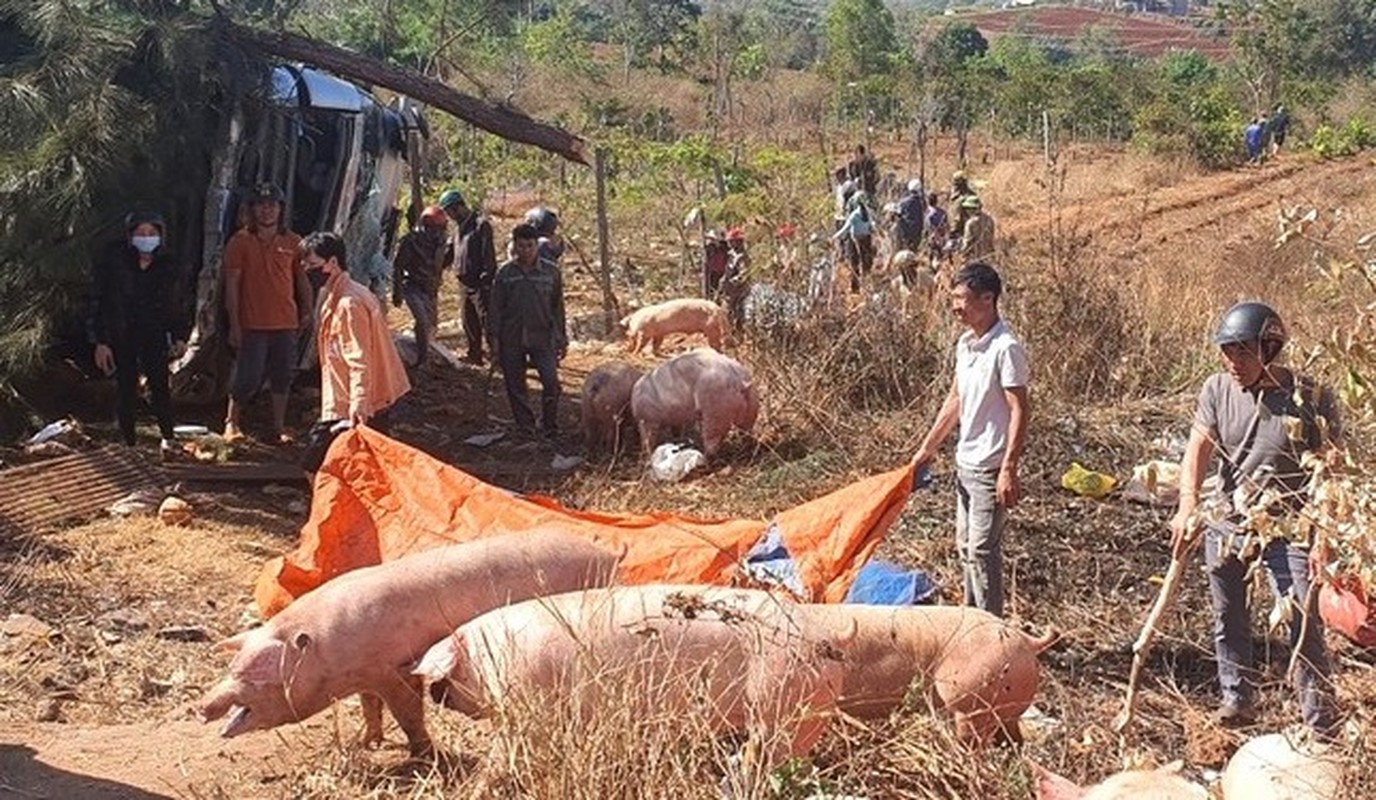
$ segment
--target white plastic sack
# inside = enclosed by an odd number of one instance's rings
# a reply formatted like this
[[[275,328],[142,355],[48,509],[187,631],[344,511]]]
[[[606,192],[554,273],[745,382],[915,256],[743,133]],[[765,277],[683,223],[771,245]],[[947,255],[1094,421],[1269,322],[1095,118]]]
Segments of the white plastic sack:
[[[659,445],[652,453],[650,464],[651,475],[656,480],[664,482],[678,482],[688,475],[692,470],[705,465],[707,461],[703,453],[697,450],[672,443]]]

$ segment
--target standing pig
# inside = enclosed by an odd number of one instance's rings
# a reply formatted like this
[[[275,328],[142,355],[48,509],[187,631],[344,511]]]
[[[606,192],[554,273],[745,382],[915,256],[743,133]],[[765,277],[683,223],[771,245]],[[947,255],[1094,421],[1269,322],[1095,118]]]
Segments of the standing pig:
[[[488,716],[515,699],[568,698],[582,719],[614,704],[632,703],[637,716],[659,713],[681,717],[705,708],[712,730],[746,732],[764,748],[767,763],[805,754],[821,736],[835,706],[848,634],[822,636],[798,616],[799,605],[761,591],[694,586],[651,585],[589,590],[520,603],[490,612],[464,625],[425,654],[415,672],[437,682],[431,692],[450,706],[474,716]]]
[[[602,450],[619,450],[622,441],[623,423],[628,420],[633,387],[643,374],[639,369],[623,362],[612,362],[597,366],[588,375],[583,384],[580,405],[581,421],[586,443],[590,452]]]
[[[232,714],[220,734],[227,737],[306,719],[342,697],[363,693],[368,743],[381,742],[381,708],[371,697],[380,698],[400,724],[413,754],[428,751],[431,742],[424,723],[421,684],[408,671],[429,646],[461,623],[513,601],[611,583],[619,556],[583,537],[553,531],[486,538],[409,555],[393,561],[344,573],[297,600],[263,626],[221,642],[219,647],[236,651],[227,676],[202,699],[201,716],[206,722]]]
[[[810,604],[802,607],[812,628],[835,635],[853,627],[857,633],[848,646],[840,709],[861,719],[883,719],[903,704],[913,686],[921,687],[930,706],[952,716],[957,734],[964,741],[982,744],[1000,736],[1019,739],[1018,719],[1035,697],[1039,681],[1037,654],[1052,643],[1055,633],[1035,640],[986,611],[965,607],[902,607]]]
[[[667,335],[678,333],[701,333],[705,335],[711,348],[720,351],[726,326],[726,315],[722,308],[710,300],[689,298],[672,300],[638,309],[620,321],[626,327],[628,336],[627,350],[632,353],[640,352],[647,341],[652,344],[652,353],[659,355],[662,342]]]
[[[637,422],[643,448],[648,452],[661,443],[661,437],[670,429],[684,429],[696,423],[700,425],[704,454],[711,458],[733,426],[748,433],[753,427],[759,412],[759,398],[748,369],[731,358],[707,349],[698,349],[676,356],[648,373],[635,384],[632,395],[632,412]]]

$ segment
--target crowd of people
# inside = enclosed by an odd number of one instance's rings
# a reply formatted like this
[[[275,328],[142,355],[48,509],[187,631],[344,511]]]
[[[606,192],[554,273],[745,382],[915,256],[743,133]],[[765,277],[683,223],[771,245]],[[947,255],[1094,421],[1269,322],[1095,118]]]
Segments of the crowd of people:
[[[1182,557],[1199,537],[1204,541],[1213,608],[1217,665],[1222,697],[1217,719],[1226,725],[1253,719],[1254,682],[1245,577],[1247,562],[1260,558],[1291,618],[1291,642],[1300,655],[1294,677],[1305,724],[1322,735],[1332,734],[1337,718],[1311,576],[1324,555],[1300,542],[1254,542],[1246,533],[1253,504],[1266,497],[1264,514],[1295,514],[1305,479],[1304,453],[1334,453],[1342,432],[1331,392],[1277,362],[1288,336],[1280,315],[1264,304],[1248,301],[1226,311],[1213,336],[1224,366],[1201,390],[1183,463],[1179,506],[1171,525],[1174,549]],[[301,336],[314,323],[320,371],[320,410],[306,445],[307,468],[317,467],[332,437],[363,424],[387,431],[393,411],[412,386],[377,296],[349,276],[345,242],[336,233],[317,232],[302,239],[285,228],[282,191],[264,183],[247,196],[247,223],[228,240],[224,253],[224,298],[234,365],[224,431],[227,440],[242,437],[241,413],[266,384],[271,402],[271,440],[290,441],[285,415]],[[910,180],[892,210],[891,244],[896,252],[929,252],[933,268],[958,257],[960,264],[947,281],[951,310],[966,329],[956,342],[950,390],[911,463],[923,475],[955,433],[956,537],[967,603],[1003,615],[1002,550],[1008,515],[1022,496],[1021,459],[1028,447],[1031,373],[1025,347],[999,312],[1004,280],[995,267],[995,227],[966,174],[957,172],[946,200],[958,215],[950,221],[937,194]],[[434,341],[443,276],[452,270],[458,279],[468,361],[500,368],[515,427],[548,437],[558,436],[559,366],[569,347],[560,258],[564,246],[555,212],[538,207],[512,230],[500,264],[492,223],[456,189],[445,190],[396,247],[392,301],[414,317],[417,365]],[[117,379],[119,434],[134,445],[138,378],[145,375],[164,448],[174,446],[167,363],[184,351],[188,333],[171,301],[174,275],[161,216],[132,212],[125,221],[125,237],[102,252],[95,263],[89,331],[96,367]],[[875,259],[877,167],[872,156],[859,147],[837,188],[837,227],[833,237],[849,261],[854,292]],[[741,228],[706,235],[702,292],[723,301],[737,325],[749,261]],[[1201,495],[1205,472],[1213,454],[1219,454],[1218,487],[1208,498]],[[527,370],[535,369],[541,386],[539,419],[528,403]]]

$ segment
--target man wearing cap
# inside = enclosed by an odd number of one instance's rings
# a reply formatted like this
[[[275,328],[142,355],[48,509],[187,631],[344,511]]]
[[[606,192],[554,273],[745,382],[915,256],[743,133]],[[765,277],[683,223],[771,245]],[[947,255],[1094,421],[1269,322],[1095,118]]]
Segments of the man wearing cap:
[[[952,176],[952,189],[948,197],[949,202],[952,207],[959,208],[961,203],[966,197],[975,196],[976,193],[970,184],[968,174],[963,170],[956,170]]]
[[[559,230],[560,222],[557,212],[545,206],[538,206],[529,210],[525,216],[525,222],[535,228],[539,236],[538,243],[539,257],[559,266],[565,250],[565,242]]]
[[[1312,534],[1294,538],[1273,534],[1295,519],[1305,501],[1309,472],[1302,464],[1305,453],[1334,454],[1342,432],[1332,391],[1276,363],[1288,337],[1280,315],[1262,302],[1237,303],[1225,313],[1213,337],[1226,369],[1207,379],[1201,392],[1181,466],[1177,513],[1171,521],[1173,553],[1183,559],[1202,528],[1212,608],[1216,664],[1222,699],[1214,720],[1225,726],[1247,725],[1255,720],[1252,632],[1248,601],[1249,565],[1259,561],[1266,569],[1277,600],[1287,612],[1291,647],[1298,650],[1294,680],[1304,724],[1323,738],[1334,734],[1337,722],[1324,630],[1311,578],[1322,570],[1323,554],[1313,547]],[[1210,498],[1200,498],[1205,474],[1214,453],[1219,454],[1217,492]]]
[[[995,251],[995,224],[993,218],[983,210],[981,199],[976,195],[968,195],[960,202],[965,215],[962,230],[960,252],[965,264],[993,258]]]
[[[125,236],[104,249],[94,264],[90,312],[87,321],[88,340],[93,346],[95,364],[105,375],[115,374],[118,389],[116,411],[121,436],[126,445],[134,446],[139,375],[145,375],[161,436],[163,452],[173,451],[174,425],[170,398],[168,361],[182,356],[189,331],[189,318],[180,306],[178,268],[168,248],[164,246],[166,224],[160,214],[150,212],[132,212],[125,217]]]
[[[718,231],[712,229],[706,231],[703,236],[704,257],[703,266],[703,298],[718,302],[721,284],[726,275],[730,259],[730,250],[725,240]]]
[[[458,189],[450,188],[441,194],[437,204],[455,223],[455,230],[451,236],[446,261],[454,265],[458,278],[463,302],[462,323],[468,346],[467,360],[476,365],[484,364],[484,336],[490,304],[491,289],[497,268],[495,249],[491,224],[486,217],[470,207]]]
[[[419,228],[405,235],[400,241],[393,262],[393,306],[399,306],[405,302],[415,321],[414,333],[417,352],[415,366],[419,366],[425,362],[433,334],[438,324],[438,296],[441,275],[446,257],[445,240],[448,218],[444,210],[436,204],[425,209],[421,216]]]
[[[249,224],[231,237],[224,251],[225,300],[229,325],[229,344],[237,351],[224,435],[229,441],[242,437],[240,420],[242,409],[267,381],[271,395],[273,436],[279,442],[291,441],[285,425],[289,392],[297,354],[297,335],[309,328],[314,297],[297,253],[300,238],[284,228],[284,200],[281,190],[270,182],[256,185],[249,197]]]

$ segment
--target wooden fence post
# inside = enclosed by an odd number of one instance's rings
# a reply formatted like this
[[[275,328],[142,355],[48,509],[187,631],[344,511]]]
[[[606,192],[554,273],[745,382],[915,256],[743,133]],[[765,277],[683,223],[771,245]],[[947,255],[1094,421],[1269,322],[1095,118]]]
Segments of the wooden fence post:
[[[603,307],[606,329],[609,336],[616,318],[616,304],[611,285],[611,250],[609,237],[605,186],[607,153],[604,147],[598,146],[594,151],[597,228],[599,241],[600,281],[603,298]]]

